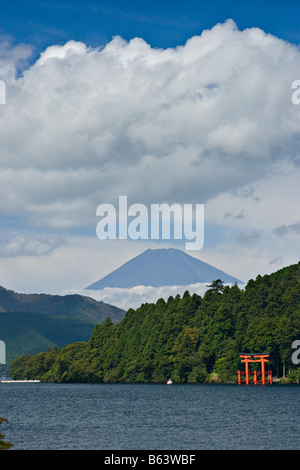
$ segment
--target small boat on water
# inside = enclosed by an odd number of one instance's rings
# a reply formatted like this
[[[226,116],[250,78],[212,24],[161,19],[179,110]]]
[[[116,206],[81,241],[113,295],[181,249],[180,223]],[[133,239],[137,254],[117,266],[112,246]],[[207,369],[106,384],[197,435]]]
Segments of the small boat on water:
[[[173,383],[171,379],[171,378],[167,381],[167,385],[171,385]]]

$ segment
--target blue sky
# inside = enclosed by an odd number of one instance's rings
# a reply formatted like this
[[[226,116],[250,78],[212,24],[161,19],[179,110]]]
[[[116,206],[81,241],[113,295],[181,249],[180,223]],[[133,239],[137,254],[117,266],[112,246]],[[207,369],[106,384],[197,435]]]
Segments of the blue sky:
[[[19,0],[5,1],[1,0],[1,6],[0,29],[3,34],[9,34],[18,42],[23,42],[33,44],[39,50],[53,44],[61,44],[71,39],[84,42],[92,46],[98,46],[107,42],[115,35],[119,35],[128,40],[136,36],[141,37],[153,47],[173,47],[184,44],[187,39],[216,24],[230,18],[235,21],[239,29],[258,27],[265,31],[292,42],[299,43],[300,37],[300,3],[296,0],[291,0],[287,2],[261,1],[223,1],[217,0],[213,2],[193,1],[178,2],[174,1],[151,2],[129,1],[100,1],[90,0],[86,2],[82,1],[25,1]]]
[[[0,80],[5,81],[7,92],[6,105],[0,105],[1,172],[0,221],[0,285],[18,291],[59,293],[63,291],[82,289],[148,248],[175,246],[184,250],[184,243],[120,240],[99,241],[95,234],[97,220],[95,213],[99,203],[116,203],[120,195],[127,195],[131,204],[174,203],[205,204],[205,241],[203,249],[190,254],[240,279],[246,280],[299,261],[300,214],[298,209],[300,168],[299,135],[299,107],[291,102],[292,82],[299,79],[300,2],[244,1],[187,2],[55,1],[0,1]]]

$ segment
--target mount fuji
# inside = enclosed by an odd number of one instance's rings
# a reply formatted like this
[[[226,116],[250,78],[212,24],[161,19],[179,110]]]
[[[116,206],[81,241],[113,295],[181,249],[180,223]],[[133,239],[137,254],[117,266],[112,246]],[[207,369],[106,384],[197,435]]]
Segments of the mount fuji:
[[[114,271],[84,289],[97,291],[106,288],[121,288],[129,289],[138,286],[149,286],[153,287],[174,286],[187,286],[192,284],[205,283],[211,283],[213,280],[220,279],[226,284],[240,284],[244,282],[202,261],[191,256],[180,250],[171,248],[172,249],[149,249],[124,264]]]

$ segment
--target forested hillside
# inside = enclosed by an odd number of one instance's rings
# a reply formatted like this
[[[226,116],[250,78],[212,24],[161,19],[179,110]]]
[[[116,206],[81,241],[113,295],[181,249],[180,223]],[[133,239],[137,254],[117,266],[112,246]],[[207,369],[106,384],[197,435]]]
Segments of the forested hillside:
[[[108,317],[104,323],[96,325],[88,342],[77,342],[60,349],[55,348],[33,356],[25,356],[18,358],[11,363],[11,373],[14,378],[38,378],[44,381],[69,382],[164,382],[170,377],[177,383],[198,383],[210,381],[228,382],[237,380],[237,370],[241,367],[240,363],[239,352],[259,353],[270,352],[270,366],[274,376],[281,377],[285,371],[290,381],[300,380],[300,367],[292,363],[291,358],[293,351],[290,346],[294,340],[300,339],[300,262],[270,275],[261,276],[249,281],[243,291],[237,286],[223,288],[218,282],[202,297],[186,293],[181,297],[170,297],[167,302],[161,299],[155,304],[144,304],[136,310],[130,309],[123,320],[115,326]]]
[[[121,309],[103,302],[99,302],[89,297],[74,294],[70,295],[24,294],[8,290],[0,286],[0,339],[6,342],[7,354],[6,362],[9,366],[11,360],[21,355],[37,353],[51,347],[57,346],[62,347],[72,342],[80,340],[86,341],[90,338],[95,324],[103,322],[108,315],[115,324],[124,317],[125,312]]]

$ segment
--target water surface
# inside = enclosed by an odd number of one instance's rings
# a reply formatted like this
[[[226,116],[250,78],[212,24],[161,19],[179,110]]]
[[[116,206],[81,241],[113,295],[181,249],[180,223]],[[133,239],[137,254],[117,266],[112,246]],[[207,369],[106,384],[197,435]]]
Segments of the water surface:
[[[107,384],[24,384],[18,383],[2,384],[0,386],[0,415],[8,419],[8,424],[1,424],[1,432],[5,434],[5,440],[14,443],[13,449],[32,450],[81,450],[111,449],[130,450],[207,450],[255,449],[269,450],[300,449],[300,386],[275,386],[201,385]]]

